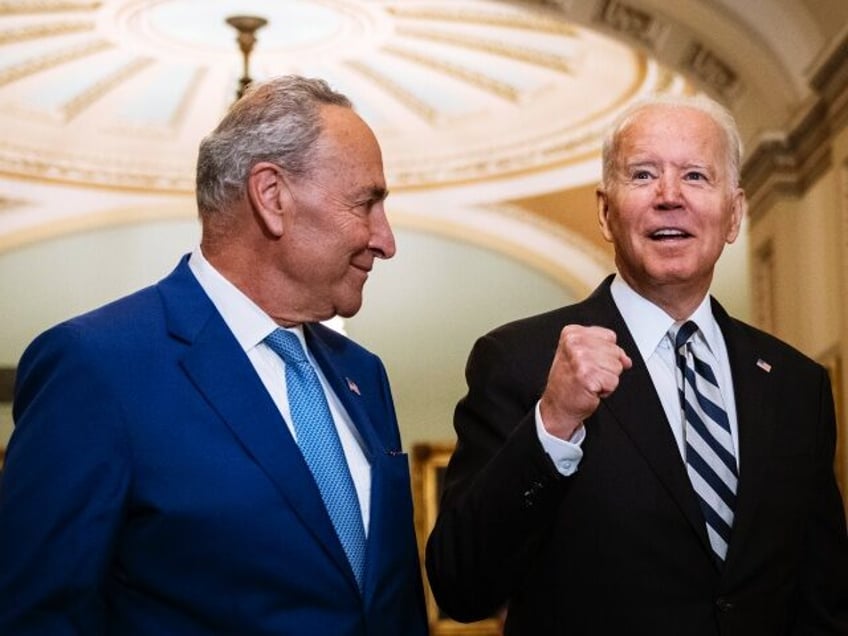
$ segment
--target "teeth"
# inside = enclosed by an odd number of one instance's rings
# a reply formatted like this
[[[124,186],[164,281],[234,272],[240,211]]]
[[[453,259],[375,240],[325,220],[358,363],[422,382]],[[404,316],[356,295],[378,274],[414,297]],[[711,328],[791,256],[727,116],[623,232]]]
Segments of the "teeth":
[[[680,230],[674,229],[661,229],[653,233],[652,236],[657,237],[678,237],[685,236],[686,233]]]

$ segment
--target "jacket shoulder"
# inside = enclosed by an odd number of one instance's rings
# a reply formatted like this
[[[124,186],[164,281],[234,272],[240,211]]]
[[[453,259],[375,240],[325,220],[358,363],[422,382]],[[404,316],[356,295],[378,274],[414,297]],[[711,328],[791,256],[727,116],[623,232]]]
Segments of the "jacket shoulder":
[[[575,303],[530,316],[524,317],[504,324],[487,333],[483,338],[493,338],[497,340],[508,340],[546,339],[554,333],[557,337],[562,328],[569,324],[589,325],[608,324],[616,311],[609,290],[609,281],[612,279],[608,279],[588,297]]]
[[[774,335],[738,319],[731,317],[727,318],[731,333],[743,338],[749,342],[752,350],[763,357],[766,361],[773,365],[778,362],[784,366],[796,369],[806,369],[818,372],[824,369],[822,365],[792,345]]]

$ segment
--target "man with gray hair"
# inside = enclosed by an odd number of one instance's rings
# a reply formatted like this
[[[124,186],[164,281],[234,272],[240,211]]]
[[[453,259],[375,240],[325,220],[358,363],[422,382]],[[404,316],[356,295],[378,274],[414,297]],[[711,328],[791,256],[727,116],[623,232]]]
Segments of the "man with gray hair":
[[[654,98],[631,106],[615,123],[603,145],[603,181],[597,192],[599,225],[604,238],[613,244],[617,271],[583,302],[505,325],[476,341],[465,370],[469,389],[454,411],[458,444],[446,472],[440,514],[427,545],[427,569],[436,600],[448,615],[467,622],[506,611],[505,635],[586,636],[752,636],[848,634],[848,541],[843,508],[834,475],[835,418],[830,383],[825,369],[782,342],[731,317],[709,294],[714,267],[725,245],[736,240],[746,205],[738,180],[741,145],[732,117],[716,101],[700,98]]]
[[[376,356],[320,323],[335,316],[353,316],[361,307],[363,286],[376,259],[391,259],[396,248],[384,205],[387,194],[380,149],[372,131],[354,112],[348,99],[319,80],[288,76],[252,86],[200,146],[197,169],[197,200],[202,227],[201,245],[160,283],[46,331],[27,348],[19,364],[14,405],[15,426],[0,487],[0,634],[230,635],[287,634],[347,636],[425,636],[427,627],[414,528],[408,468],[384,367]]]

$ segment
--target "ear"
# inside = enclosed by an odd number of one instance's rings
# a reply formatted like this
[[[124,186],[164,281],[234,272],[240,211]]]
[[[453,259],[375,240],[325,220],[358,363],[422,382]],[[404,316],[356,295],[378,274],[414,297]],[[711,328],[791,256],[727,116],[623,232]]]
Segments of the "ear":
[[[747,210],[747,199],[743,189],[737,187],[731,196],[730,209],[730,223],[726,237],[726,241],[729,245],[734,242],[738,236],[740,231],[742,221]]]
[[[609,223],[609,196],[607,192],[600,187],[596,188],[596,201],[599,225],[603,236],[606,241],[612,242],[613,238]]]
[[[256,217],[265,231],[278,238],[284,233],[284,219],[289,195],[281,169],[275,164],[268,162],[259,162],[252,167],[248,176],[247,185],[247,194]]]

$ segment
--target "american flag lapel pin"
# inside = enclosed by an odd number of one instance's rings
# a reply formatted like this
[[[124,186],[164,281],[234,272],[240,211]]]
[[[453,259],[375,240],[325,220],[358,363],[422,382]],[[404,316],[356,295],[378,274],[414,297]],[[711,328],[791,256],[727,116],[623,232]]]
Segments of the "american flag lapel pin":
[[[765,361],[761,359],[758,359],[756,363],[757,366],[768,374],[772,370],[772,365]]]
[[[361,396],[361,394],[358,385],[351,379],[346,377],[347,387],[348,385],[349,390],[359,396]]]

